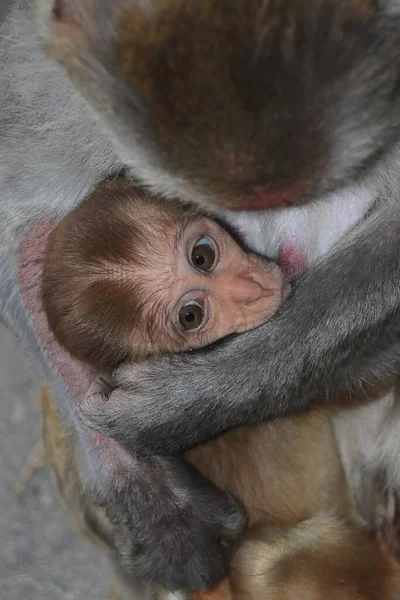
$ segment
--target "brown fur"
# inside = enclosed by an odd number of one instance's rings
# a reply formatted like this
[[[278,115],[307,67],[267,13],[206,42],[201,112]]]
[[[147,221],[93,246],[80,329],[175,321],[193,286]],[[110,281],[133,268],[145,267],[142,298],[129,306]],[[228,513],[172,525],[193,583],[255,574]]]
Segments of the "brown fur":
[[[388,556],[378,542],[359,531],[350,519],[350,506],[343,473],[329,416],[318,412],[310,415],[234,431],[214,441],[197,448],[186,455],[200,471],[222,487],[229,489],[244,503],[249,515],[250,530],[234,557],[231,575],[232,598],[239,600],[319,600],[323,597],[331,600],[394,599],[400,590],[400,569],[394,559]]]
[[[245,540],[235,556],[231,579],[235,600],[332,600],[352,600],[393,599],[398,598],[399,588],[399,567],[393,557],[388,556],[375,539],[369,538],[350,523],[329,513],[320,513],[311,519],[286,530],[279,527],[274,530],[268,527],[259,529]]]
[[[377,540],[359,531],[351,520],[349,502],[329,416],[321,413],[314,413],[308,416],[230,432],[224,436],[187,453],[189,460],[216,483],[233,491],[244,503],[249,513],[250,528],[234,554],[229,582],[224,582],[214,591],[207,593],[192,592],[188,600],[322,600],[395,600],[400,591],[400,566],[385,550]],[[40,400],[46,449],[59,491],[76,527],[91,542],[112,554],[112,530],[104,514],[82,490],[74,444],[60,418],[50,392],[43,387]],[[168,597],[162,590],[154,590],[154,600],[164,600]],[[121,593],[120,598],[138,598]]]
[[[329,417],[321,413],[313,413],[308,416],[282,420],[258,426],[234,430],[217,439],[188,452],[186,456],[200,471],[204,473],[220,487],[228,489],[244,503],[249,515],[249,525],[269,524],[275,525],[277,520],[281,526],[290,525],[309,518],[318,510],[328,510],[333,507],[340,512],[346,511],[347,503],[341,466],[335,447],[335,441]]]

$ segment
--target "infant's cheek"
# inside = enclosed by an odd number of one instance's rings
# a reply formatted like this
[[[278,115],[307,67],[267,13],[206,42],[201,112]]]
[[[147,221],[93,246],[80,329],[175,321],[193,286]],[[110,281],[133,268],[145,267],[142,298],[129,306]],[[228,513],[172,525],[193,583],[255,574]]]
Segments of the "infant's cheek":
[[[208,326],[206,331],[204,332],[209,344],[217,341],[234,333],[240,332],[240,328],[242,325],[243,320],[240,314],[230,310],[224,310],[215,316],[212,323]]]

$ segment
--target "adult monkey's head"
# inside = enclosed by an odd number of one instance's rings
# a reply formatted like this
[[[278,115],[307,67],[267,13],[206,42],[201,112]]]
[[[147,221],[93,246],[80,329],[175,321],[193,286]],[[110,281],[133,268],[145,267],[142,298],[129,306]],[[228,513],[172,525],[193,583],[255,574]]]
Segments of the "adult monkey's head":
[[[39,0],[39,14],[50,53],[68,72],[110,126],[125,161],[135,167],[138,177],[156,192],[238,209],[264,208],[310,200],[362,174],[400,136],[400,0]]]

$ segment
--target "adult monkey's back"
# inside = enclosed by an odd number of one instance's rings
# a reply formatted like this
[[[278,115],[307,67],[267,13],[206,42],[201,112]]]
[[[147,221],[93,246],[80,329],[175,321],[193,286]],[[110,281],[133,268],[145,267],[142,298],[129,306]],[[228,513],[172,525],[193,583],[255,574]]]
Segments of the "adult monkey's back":
[[[279,255],[283,264],[300,272],[315,263],[370,207],[375,209],[349,240],[308,271],[278,317],[261,329],[229,342],[216,351],[168,359],[133,372],[122,368],[114,381],[120,385],[106,406],[92,397],[82,415],[101,431],[130,444],[158,451],[182,449],[231,427],[295,411],[348,394],[371,393],[392,383],[399,371],[399,255],[400,211],[397,206],[397,142],[400,137],[400,3],[395,0],[370,1],[232,0],[38,0],[38,17],[43,44],[86,94],[88,105],[55,64],[43,58],[36,40],[32,2],[21,2],[4,31],[1,79],[1,197],[0,201],[2,294],[5,317],[33,340],[14,280],[15,267],[12,251],[17,232],[32,220],[66,213],[94,183],[124,166],[157,192],[226,208],[257,209],[306,202],[305,208],[295,208],[238,219],[253,246]],[[96,447],[100,460],[88,441],[85,455],[88,473],[101,472],[111,446]]]

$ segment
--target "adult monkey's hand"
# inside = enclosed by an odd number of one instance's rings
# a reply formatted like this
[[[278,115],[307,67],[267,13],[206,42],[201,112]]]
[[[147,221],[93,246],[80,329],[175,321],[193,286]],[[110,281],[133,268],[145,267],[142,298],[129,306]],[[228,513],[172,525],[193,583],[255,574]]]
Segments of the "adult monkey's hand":
[[[346,398],[370,391],[378,384],[389,385],[395,375],[400,374],[399,317],[398,313],[400,265],[398,242],[400,234],[400,220],[390,217],[386,208],[379,211],[332,254],[312,269],[299,281],[292,294],[275,317],[264,325],[208,350],[173,356],[146,363],[121,366],[114,374],[111,394],[108,387],[86,398],[81,407],[80,415],[88,425],[133,447],[152,453],[175,453],[214,436],[227,429],[293,413],[340,399],[342,391]],[[373,247],[369,242],[371,236],[381,241]],[[384,223],[389,217],[392,224],[390,232]]]

